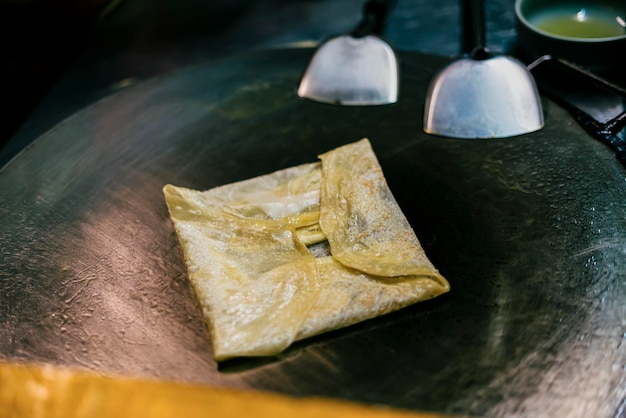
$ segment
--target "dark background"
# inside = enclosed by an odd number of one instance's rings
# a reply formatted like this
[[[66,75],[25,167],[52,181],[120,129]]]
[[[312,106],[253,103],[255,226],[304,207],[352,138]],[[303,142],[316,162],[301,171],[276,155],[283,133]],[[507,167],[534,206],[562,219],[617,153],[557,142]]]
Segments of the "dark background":
[[[330,36],[348,31],[359,21],[363,0],[231,0],[227,1],[201,0],[0,0],[0,29],[2,33],[2,60],[0,64],[0,75],[4,81],[3,98],[5,103],[0,131],[0,167],[27,144],[70,115],[99,99],[127,86],[150,77],[248,50],[299,45],[309,46]],[[385,36],[395,48],[448,56],[459,53],[459,2],[455,0],[397,0],[389,16]],[[496,52],[514,50],[515,44],[513,0],[493,0],[487,2],[487,29],[488,45]]]

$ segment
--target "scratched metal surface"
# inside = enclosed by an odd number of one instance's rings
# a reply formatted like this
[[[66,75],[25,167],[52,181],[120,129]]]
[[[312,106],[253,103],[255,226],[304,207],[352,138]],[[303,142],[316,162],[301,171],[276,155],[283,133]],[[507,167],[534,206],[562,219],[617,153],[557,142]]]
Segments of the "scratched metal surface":
[[[50,131],[4,168],[0,175],[0,240],[2,251],[0,282],[0,358],[75,366],[110,373],[267,390],[296,395],[318,395],[413,409],[490,416],[616,417],[625,412],[626,384],[626,173],[607,148],[586,136],[563,110],[546,100],[546,128],[538,133],[507,140],[467,141],[428,137],[421,130],[425,84],[446,59],[412,53],[401,53],[402,75],[401,100],[396,105],[371,108],[342,108],[298,100],[293,91],[311,49],[268,51],[241,55],[209,65],[194,67],[134,86],[82,110]],[[218,365],[213,362],[209,337],[188,283],[181,254],[160,190],[165,183],[203,189],[316,159],[317,153],[366,136],[371,139],[391,188],[431,258],[453,286],[450,294],[396,313],[298,343],[278,358],[234,361]]]

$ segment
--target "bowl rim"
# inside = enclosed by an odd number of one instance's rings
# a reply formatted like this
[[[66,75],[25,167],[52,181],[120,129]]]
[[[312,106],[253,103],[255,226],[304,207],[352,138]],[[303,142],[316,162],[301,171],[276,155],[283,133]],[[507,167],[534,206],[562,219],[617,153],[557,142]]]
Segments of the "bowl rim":
[[[599,37],[595,38],[567,36],[561,35],[539,29],[528,21],[521,10],[522,3],[528,0],[516,0],[514,5],[516,18],[520,22],[530,30],[548,38],[564,41],[592,44],[603,43],[608,43],[622,40],[626,40],[626,34],[608,37]],[[541,6],[545,6],[544,2]]]

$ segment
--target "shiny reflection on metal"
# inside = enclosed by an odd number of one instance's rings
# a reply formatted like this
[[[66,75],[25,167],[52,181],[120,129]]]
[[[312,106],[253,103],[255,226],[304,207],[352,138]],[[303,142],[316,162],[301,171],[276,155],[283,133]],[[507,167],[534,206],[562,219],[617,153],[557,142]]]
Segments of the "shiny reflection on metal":
[[[502,56],[493,56],[486,59],[463,58],[456,61],[445,68],[434,78],[429,87],[425,106],[424,121],[424,129],[426,133],[450,137],[470,139],[475,138],[499,138],[516,136],[536,131],[543,127],[543,111],[535,83],[529,72],[523,64],[513,58]]]
[[[365,106],[390,104],[397,102],[398,86],[398,67],[395,54],[389,44],[380,38],[386,22],[386,18],[394,2],[393,0],[368,0],[363,4],[361,20],[349,34],[332,38],[322,44],[311,60],[302,78],[297,92],[298,96],[321,102],[343,105]]]
[[[303,76],[297,91],[298,96],[322,102],[344,105],[379,105],[395,103],[398,97],[398,68],[395,54],[391,47],[384,41],[376,36],[370,35],[360,38],[347,35],[334,38],[322,44],[312,59]]]
[[[476,139],[503,138],[526,134],[537,131],[543,127],[543,109],[536,85],[526,66],[514,58],[506,56],[495,56],[486,48],[485,23],[485,0],[461,0],[463,41],[462,46],[463,57],[449,64],[432,79],[427,94],[423,118],[423,129],[426,133],[455,138]]]

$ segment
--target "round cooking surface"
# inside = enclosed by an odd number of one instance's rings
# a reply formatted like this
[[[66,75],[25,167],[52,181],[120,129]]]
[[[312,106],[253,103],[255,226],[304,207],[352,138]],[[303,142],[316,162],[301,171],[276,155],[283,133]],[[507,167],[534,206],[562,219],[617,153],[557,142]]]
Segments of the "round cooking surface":
[[[299,99],[294,92],[312,49],[258,51],[182,71],[128,88],[81,111],[51,130],[5,167],[0,176],[2,264],[0,275],[0,358],[58,364],[111,373],[271,391],[300,396],[324,396],[409,409],[493,416],[585,416],[616,416],[626,398],[626,180],[626,173],[609,149],[587,136],[563,109],[544,99],[546,126],[542,131],[515,138],[469,141],[424,135],[422,121],[426,86],[436,71],[449,61],[445,58],[400,52],[401,82],[399,102],[390,106],[340,107]],[[213,361],[210,339],[186,275],[181,251],[160,190],[167,183],[201,190],[315,160],[320,153],[364,137],[369,137],[391,189],[433,263],[451,283],[451,293],[388,315],[294,344],[277,358],[235,360],[218,365]]]

